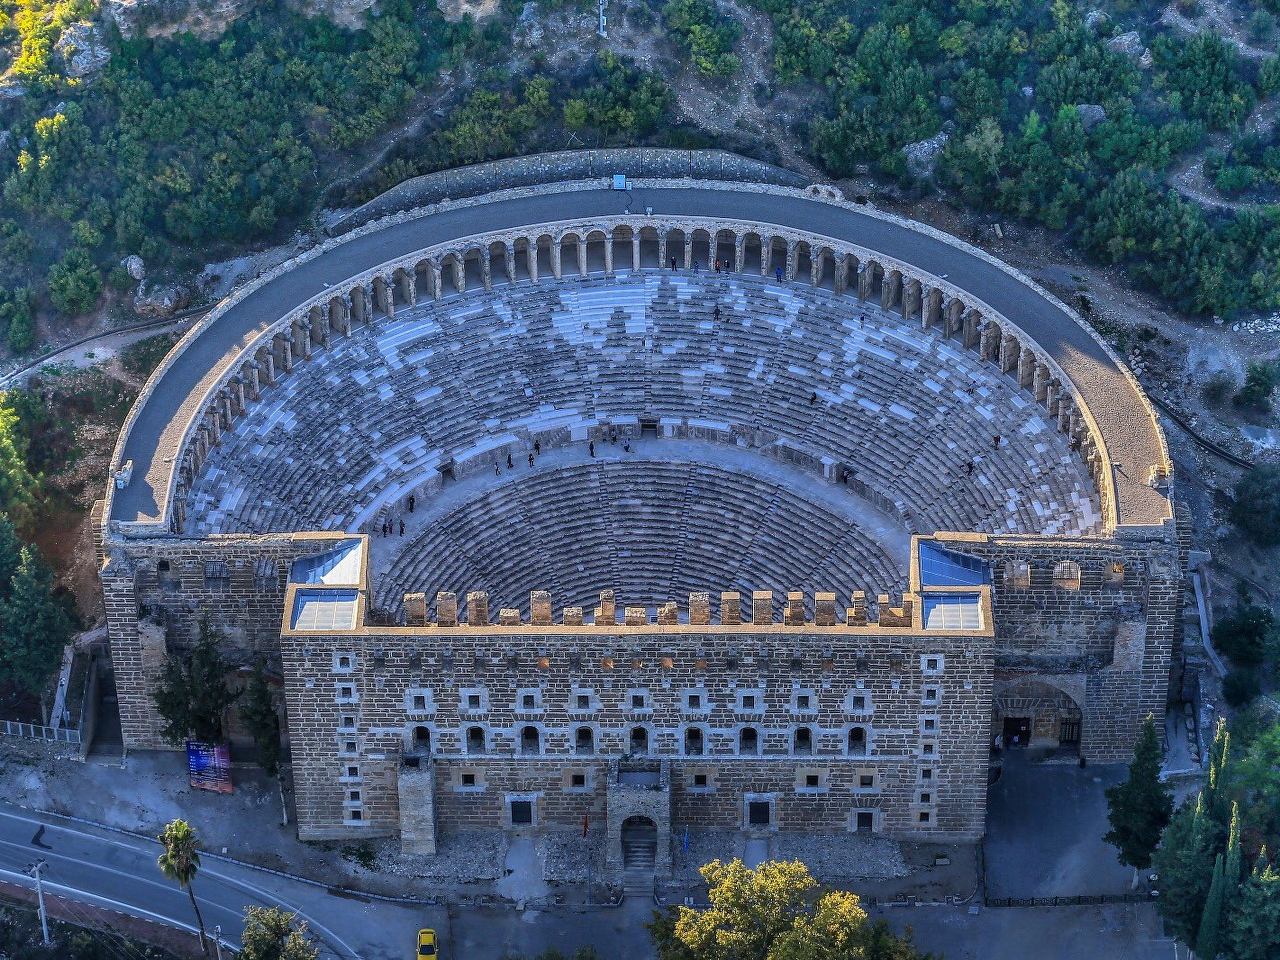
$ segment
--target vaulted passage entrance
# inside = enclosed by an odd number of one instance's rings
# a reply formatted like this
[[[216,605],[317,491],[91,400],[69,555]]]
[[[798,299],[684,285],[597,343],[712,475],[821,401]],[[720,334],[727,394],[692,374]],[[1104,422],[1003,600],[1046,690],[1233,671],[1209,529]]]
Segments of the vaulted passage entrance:
[[[1079,750],[1082,731],[1082,717],[1079,705],[1068,693],[1039,680],[1027,680],[1015,684],[997,693],[995,700],[993,737],[998,736],[1000,745],[1005,748],[1032,747],[1056,747],[1068,750]]]
[[[622,845],[624,870],[643,870],[652,875],[655,864],[657,841],[657,827],[653,820],[646,817],[634,816],[623,822],[622,829]]]

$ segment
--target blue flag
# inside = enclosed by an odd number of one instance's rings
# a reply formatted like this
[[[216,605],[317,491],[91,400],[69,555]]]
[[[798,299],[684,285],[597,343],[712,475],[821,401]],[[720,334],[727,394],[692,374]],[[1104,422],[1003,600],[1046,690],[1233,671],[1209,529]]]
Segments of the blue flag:
[[[683,842],[683,851],[687,853],[689,846],[689,830],[687,824],[684,831]]]

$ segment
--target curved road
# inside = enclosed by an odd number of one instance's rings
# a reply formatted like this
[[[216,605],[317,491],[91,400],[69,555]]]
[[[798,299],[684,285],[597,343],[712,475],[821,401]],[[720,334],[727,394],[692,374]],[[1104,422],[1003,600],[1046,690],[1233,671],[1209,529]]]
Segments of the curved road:
[[[195,932],[194,917],[187,892],[162,877],[155,862],[161,850],[159,843],[135,837],[90,833],[0,802],[0,878],[33,889],[34,881],[23,872],[38,858],[49,864],[43,871],[47,893]],[[324,886],[316,886],[206,857],[193,885],[208,932],[221,924],[224,941],[238,948],[246,908],[251,905],[284,906],[308,920],[309,931],[323,942],[323,957],[382,957],[405,952],[419,926],[447,923],[443,910],[370,902],[329,894]]]
[[[628,194],[585,185],[581,190],[497,199],[410,220],[355,238],[261,286],[234,305],[192,341],[156,384],[141,408],[114,467],[132,459],[133,479],[124,489],[113,491],[111,521],[152,523],[160,518],[176,465],[174,455],[190,415],[187,409],[219,376],[223,366],[254,338],[256,331],[286,316],[297,305],[350,277],[423,248],[465,236],[558,221],[584,221],[648,207],[659,217],[704,217],[744,220],[849,240],[961,284],[1018,325],[1059,363],[1096,419],[1114,465],[1120,523],[1157,526],[1171,513],[1167,496],[1147,485],[1153,467],[1164,462],[1161,440],[1134,385],[1106,350],[1068,313],[1004,270],[956,245],[888,219],[803,196],[697,186],[639,188]]]

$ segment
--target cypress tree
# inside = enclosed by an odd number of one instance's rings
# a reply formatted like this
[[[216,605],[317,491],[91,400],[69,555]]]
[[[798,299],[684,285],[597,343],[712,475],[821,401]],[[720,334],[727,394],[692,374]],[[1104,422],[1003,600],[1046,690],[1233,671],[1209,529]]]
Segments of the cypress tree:
[[[1224,889],[1224,863],[1223,856],[1220,852],[1216,857],[1211,882],[1203,911],[1195,944],[1195,951],[1201,960],[1216,960],[1221,950],[1222,920],[1225,896]]]
[[[52,596],[52,573],[32,546],[23,546],[20,551],[17,568],[12,578],[9,598],[0,609],[0,638],[3,642],[3,661],[9,678],[30,695],[40,697],[47,716],[49,681],[60,665],[64,648],[71,638],[72,625],[67,613]]]
[[[1156,904],[1170,934],[1184,943],[1195,944],[1212,878],[1215,854],[1221,847],[1222,831],[1204,809],[1204,794],[1199,794],[1194,803],[1184,803],[1174,815],[1152,859],[1153,867],[1160,876],[1161,895]]]
[[[1229,911],[1238,896],[1241,881],[1242,857],[1240,840],[1241,824],[1239,804],[1233,801],[1231,818],[1228,834],[1224,866],[1224,910]]]
[[[1112,828],[1103,839],[1116,847],[1119,862],[1139,870],[1148,868],[1163,831],[1172,817],[1173,803],[1170,788],[1159,779],[1162,754],[1153,716],[1148,714],[1143,724],[1126,781],[1106,790],[1108,817]]]
[[[1229,915],[1224,941],[1233,960],[1271,960],[1280,954],[1280,875],[1268,862],[1264,848],[1260,853],[1252,872],[1241,891],[1236,905]]]
[[[1229,821],[1229,805],[1227,767],[1228,762],[1230,736],[1225,719],[1219,716],[1210,750],[1210,758],[1207,787],[1204,792],[1205,802],[1205,810],[1221,828],[1225,829]]]

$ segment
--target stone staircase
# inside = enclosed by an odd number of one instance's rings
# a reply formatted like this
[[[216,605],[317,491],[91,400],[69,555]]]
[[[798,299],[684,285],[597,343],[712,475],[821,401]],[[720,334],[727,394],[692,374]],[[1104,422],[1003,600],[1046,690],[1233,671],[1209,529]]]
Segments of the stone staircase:
[[[624,838],[622,842],[624,864],[623,879],[624,894],[629,898],[652,900],[655,888],[655,864],[656,842],[652,839],[634,838]]]

